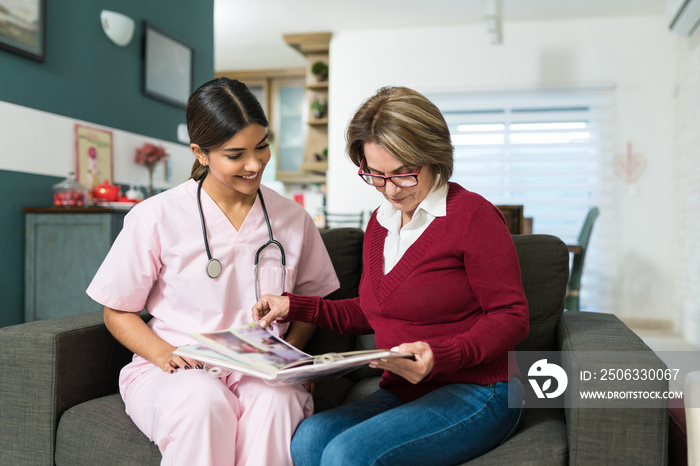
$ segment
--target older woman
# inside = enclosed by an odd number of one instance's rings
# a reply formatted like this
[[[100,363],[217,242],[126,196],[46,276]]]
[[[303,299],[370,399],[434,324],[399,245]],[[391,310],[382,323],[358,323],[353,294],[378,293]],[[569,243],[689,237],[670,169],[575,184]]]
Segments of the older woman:
[[[292,456],[296,465],[405,464],[454,464],[479,456],[505,441],[519,425],[522,406],[522,386],[512,378],[511,404],[509,408],[508,352],[528,334],[528,308],[521,281],[518,258],[501,212],[484,198],[448,180],[453,170],[453,149],[447,124],[437,107],[420,94],[407,88],[389,87],[381,89],[358,109],[347,130],[347,150],[352,161],[359,167],[360,178],[383,195],[384,201],[372,216],[366,229],[363,258],[364,268],[358,298],[336,302],[294,295],[264,296],[253,308],[254,317],[264,327],[276,321],[304,321],[345,333],[375,333],[377,346],[414,354],[414,359],[376,360],[371,365],[385,370],[378,390],[362,400],[315,415],[301,423],[292,441]]]

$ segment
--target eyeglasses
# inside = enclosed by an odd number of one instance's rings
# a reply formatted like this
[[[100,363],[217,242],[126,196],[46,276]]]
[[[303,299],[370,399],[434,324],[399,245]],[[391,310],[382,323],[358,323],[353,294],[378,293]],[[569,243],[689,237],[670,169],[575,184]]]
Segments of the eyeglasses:
[[[386,185],[386,181],[389,180],[398,187],[407,188],[418,186],[418,176],[421,170],[422,166],[417,168],[415,172],[404,174],[393,175],[387,176],[371,174],[363,172],[362,170],[365,165],[365,160],[363,159],[358,171],[358,175],[368,184],[375,187],[383,187]]]

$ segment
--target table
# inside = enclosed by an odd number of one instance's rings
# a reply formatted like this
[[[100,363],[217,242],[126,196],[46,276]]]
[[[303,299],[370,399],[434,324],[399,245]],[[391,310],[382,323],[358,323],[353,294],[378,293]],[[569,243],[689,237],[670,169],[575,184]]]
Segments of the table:
[[[581,252],[581,246],[578,244],[567,244],[567,247],[570,253],[576,254],[580,254]]]

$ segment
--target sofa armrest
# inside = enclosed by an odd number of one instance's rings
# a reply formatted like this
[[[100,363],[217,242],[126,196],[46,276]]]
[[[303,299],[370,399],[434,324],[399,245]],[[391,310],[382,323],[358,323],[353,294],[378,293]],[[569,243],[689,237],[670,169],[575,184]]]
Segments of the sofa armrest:
[[[101,311],[92,313],[34,322],[0,328],[0,400],[0,464],[46,465],[54,463],[55,435],[58,422],[64,411],[82,402],[117,392],[119,371],[130,359],[131,353],[111,336],[104,325]]]
[[[565,409],[569,450],[569,464],[644,464],[665,465],[667,460],[668,425],[667,402],[662,400],[647,408],[625,407],[625,401],[615,403],[615,407],[603,408],[573,407],[585,404],[569,399]],[[584,312],[564,312],[557,329],[557,338],[564,368],[570,374],[577,374],[592,367],[622,368],[640,366],[651,368],[666,369],[666,365],[642,340],[614,315]],[[615,390],[638,389],[642,386],[637,382],[621,382],[613,384],[603,381],[584,385],[579,377],[574,377],[569,382],[569,393],[578,394],[579,389],[596,389]],[[668,391],[668,381],[656,380],[643,383],[643,390]],[[632,357],[621,357],[617,360],[610,360],[612,352],[635,352]]]

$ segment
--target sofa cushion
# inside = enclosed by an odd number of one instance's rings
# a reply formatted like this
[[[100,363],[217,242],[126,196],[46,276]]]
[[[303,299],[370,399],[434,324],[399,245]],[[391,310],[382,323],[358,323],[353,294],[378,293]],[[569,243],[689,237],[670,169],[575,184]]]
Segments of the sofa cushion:
[[[529,306],[529,316],[530,328],[528,336],[515,348],[519,351],[553,351],[557,349],[556,328],[563,311],[563,303],[569,271],[569,255],[568,248],[559,238],[549,235],[513,235],[513,240],[517,251],[520,264],[523,286]]]
[[[567,433],[563,410],[555,409],[524,409],[520,426],[514,434],[504,443],[483,455],[470,461],[465,465],[474,466],[496,465],[501,466],[520,466],[524,465],[541,466],[561,466],[568,465],[568,454]]]
[[[113,394],[76,405],[62,415],[57,431],[55,460],[56,466],[86,466],[103,465],[136,466],[159,465],[161,460],[159,448],[147,438],[136,426],[126,413],[124,404],[119,394]]]
[[[340,288],[326,297],[335,300],[356,297],[362,272],[362,252],[364,233],[361,229],[353,228],[337,228],[320,231],[321,235],[340,282]],[[345,376],[331,377],[315,382],[314,395],[315,412],[320,412],[339,405],[345,398],[354,380]],[[355,335],[346,334],[342,335],[326,329],[317,328],[314,334],[303,350],[310,354],[321,354],[331,352],[342,352],[354,350]]]
[[[321,235],[340,283],[340,288],[327,296],[326,298],[334,300],[352,298],[358,296],[358,291],[362,270],[362,252],[364,233],[361,229],[353,228],[339,228],[335,229],[322,230]],[[303,349],[310,354],[322,354],[328,352],[338,352],[351,351],[355,343],[355,335],[344,335],[318,328],[314,335]]]
[[[344,402],[347,403],[361,399],[372,393],[379,388],[379,384],[381,380],[381,373],[377,376],[373,376],[359,379],[352,385]]]
[[[352,298],[358,296],[358,289],[362,272],[362,251],[364,236],[363,230],[356,228],[334,228],[320,231],[321,236],[328,251],[333,265],[340,282],[340,288],[326,297],[335,300],[339,299]]]

